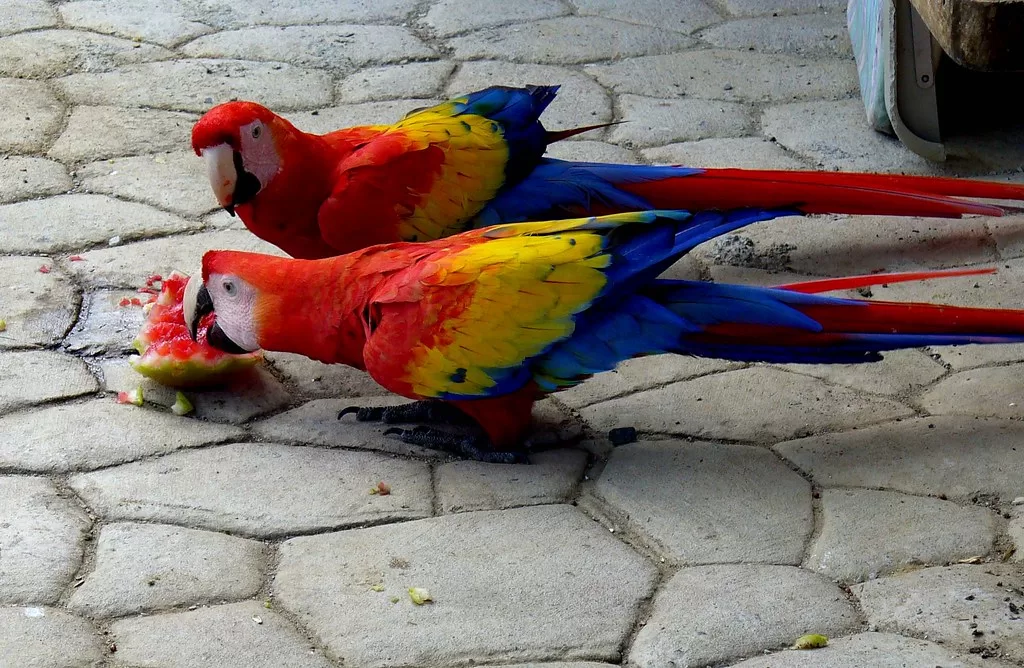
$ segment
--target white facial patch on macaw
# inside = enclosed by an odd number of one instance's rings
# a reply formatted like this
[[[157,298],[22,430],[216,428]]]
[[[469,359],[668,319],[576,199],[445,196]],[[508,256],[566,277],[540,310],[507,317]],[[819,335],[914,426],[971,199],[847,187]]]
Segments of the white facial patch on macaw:
[[[255,309],[257,298],[256,290],[252,286],[241,279],[232,275],[212,274],[205,283],[214,305],[217,323],[226,336],[243,350],[254,351],[260,349],[255,324]]]
[[[240,128],[240,152],[244,169],[256,177],[260,183],[261,187],[265,188],[280,169],[280,158],[268,127],[259,119]]]

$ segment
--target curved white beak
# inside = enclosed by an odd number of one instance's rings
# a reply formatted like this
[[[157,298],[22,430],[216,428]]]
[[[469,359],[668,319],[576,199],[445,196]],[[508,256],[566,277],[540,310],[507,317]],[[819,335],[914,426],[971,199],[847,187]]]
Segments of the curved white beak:
[[[227,143],[202,149],[201,154],[206,163],[208,176],[212,189],[219,204],[226,209],[233,216],[233,203],[236,184],[238,178],[234,163],[234,151]]]

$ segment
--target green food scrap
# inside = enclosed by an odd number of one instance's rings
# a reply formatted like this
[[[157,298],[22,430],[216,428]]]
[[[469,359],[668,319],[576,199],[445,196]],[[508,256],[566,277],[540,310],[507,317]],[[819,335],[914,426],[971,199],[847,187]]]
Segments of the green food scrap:
[[[408,592],[409,596],[413,603],[417,605],[422,605],[427,602],[433,602],[433,599],[427,589],[419,587],[409,587]]]
[[[377,583],[379,584],[374,584],[370,586],[370,589],[375,592],[382,592],[385,590],[385,586],[383,584]]]
[[[194,406],[182,392],[178,391],[176,394],[176,400],[171,409],[175,415],[182,416],[190,413],[194,410]]]
[[[117,403],[126,404],[131,404],[137,406],[142,406],[144,402],[144,395],[142,386],[138,386],[135,390],[118,392],[116,399]]]
[[[822,648],[828,645],[829,640],[826,636],[819,634],[807,634],[797,639],[793,644],[792,649],[803,650]]]
[[[7,325],[6,320],[2,319],[0,319],[0,332],[2,332],[6,331],[7,327]]]
[[[397,604],[400,600],[401,599],[397,596],[393,596],[392,598],[391,596],[390,602],[393,604]]]

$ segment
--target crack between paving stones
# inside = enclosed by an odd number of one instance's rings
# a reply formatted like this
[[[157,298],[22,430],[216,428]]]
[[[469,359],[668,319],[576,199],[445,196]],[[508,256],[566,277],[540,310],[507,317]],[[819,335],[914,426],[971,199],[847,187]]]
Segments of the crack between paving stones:
[[[627,389],[596,401],[575,407],[564,404],[561,400],[557,402],[568,410],[576,411],[633,395],[643,392],[666,388],[677,383],[688,382],[698,379],[713,376],[744,369],[751,368],[752,364],[742,364],[738,367],[714,370],[704,373],[699,373],[648,385],[642,385]],[[618,373],[615,369],[611,373]]]

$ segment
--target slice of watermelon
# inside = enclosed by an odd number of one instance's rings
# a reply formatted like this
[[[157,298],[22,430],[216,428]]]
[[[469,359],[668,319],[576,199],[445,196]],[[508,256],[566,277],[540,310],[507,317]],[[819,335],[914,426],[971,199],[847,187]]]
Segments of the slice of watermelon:
[[[183,315],[183,295],[189,277],[178,272],[173,272],[161,281],[160,292],[144,307],[150,310],[147,319],[133,343],[139,354],[131,356],[129,362],[136,371],[164,385],[172,387],[192,387],[224,384],[262,360],[262,351],[257,351],[240,355],[228,354],[211,347],[206,340],[206,329],[216,317],[213,313],[206,315],[200,323],[198,341],[191,340]],[[154,277],[146,283],[151,286],[157,281]]]

